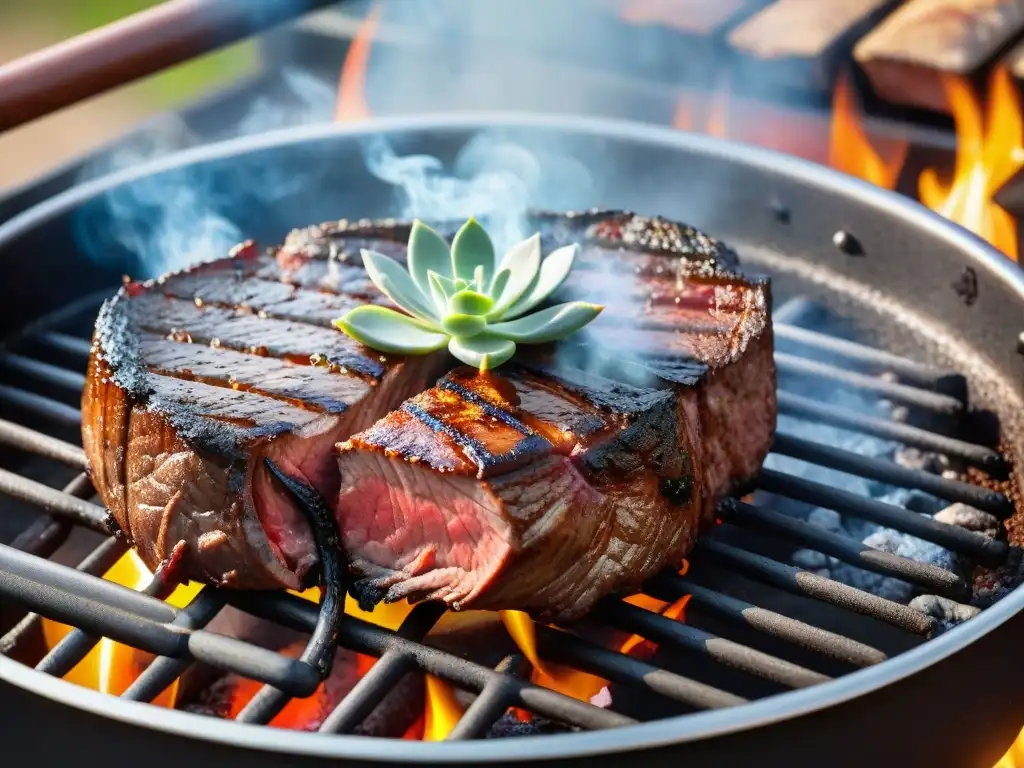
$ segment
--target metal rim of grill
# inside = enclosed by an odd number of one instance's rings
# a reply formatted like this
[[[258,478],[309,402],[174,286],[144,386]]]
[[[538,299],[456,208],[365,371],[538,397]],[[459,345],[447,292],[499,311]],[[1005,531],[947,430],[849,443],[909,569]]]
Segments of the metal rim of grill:
[[[742,704],[726,693],[678,676],[659,683],[663,690],[708,710],[604,731],[502,740],[500,759],[577,756],[703,738],[791,718],[868,693],[943,660],[1016,615],[1024,604],[1024,589],[1018,588],[967,622],[915,648],[880,662],[856,643],[832,651],[860,654],[855,671],[830,679],[786,662],[730,658],[732,664],[750,664],[794,689]],[[153,709],[55,679],[52,674],[71,660],[51,661],[50,675],[43,675],[0,655],[0,677],[64,703],[179,734],[278,752],[410,761],[498,759],[498,755],[478,742],[410,745],[393,739],[314,739],[303,733],[257,728],[167,709],[151,720]],[[207,587],[185,610],[175,611],[150,598],[111,594],[106,600],[147,618],[127,622],[115,611],[95,620],[92,629],[115,628],[116,639],[139,640],[150,649],[210,661],[246,672],[300,694],[312,681],[293,660],[268,673],[242,649],[225,646],[200,629],[225,602],[283,624],[313,631],[319,614],[311,604],[283,594],[228,593]],[[440,614],[431,606],[421,606],[413,612],[397,635],[346,617],[341,619],[342,645],[384,656],[369,674],[387,680],[411,663],[481,694],[456,729],[456,738],[479,736],[481,723],[487,726],[511,704],[544,713],[551,702],[537,706],[537,693],[522,694],[523,684],[482,667],[453,673],[439,650],[422,653],[418,641]],[[767,470],[760,481],[764,489],[891,525],[991,564],[1006,558],[1007,546],[953,527],[932,528],[916,513],[865,498],[837,495],[824,486]],[[370,128],[319,127],[260,136],[208,147],[79,187],[1,226],[0,246],[22,229],[133,178],[141,178],[161,168],[313,136],[415,129],[435,124],[432,118],[379,121]],[[727,152],[747,162],[771,166],[777,173],[832,183],[874,205],[892,207],[926,227],[938,227],[937,219],[895,195],[864,186],[799,160],[652,128],[629,126],[630,133],[645,140],[694,146],[712,154]],[[104,510],[81,500],[92,491],[80,477],[62,492],[41,488],[7,470],[0,471],[0,491],[36,502],[59,518],[98,528]],[[77,590],[74,572],[0,551],[0,593],[32,597],[39,609],[54,609],[51,579],[62,579],[70,592]],[[891,385],[818,369],[808,358],[782,355],[779,367],[805,375],[832,375],[848,386],[936,412],[958,409],[958,396],[909,384]],[[857,566],[859,542],[845,547],[806,524],[787,523],[769,511],[731,500],[722,507],[727,521],[793,538]],[[709,538],[698,542],[698,555],[726,562],[776,586],[791,578],[795,570]],[[843,597],[861,601],[861,609],[917,634],[927,634],[935,621],[918,612],[848,586]],[[0,443],[75,466],[84,460],[74,447],[0,422]],[[941,569],[894,557],[874,566],[941,594],[958,594],[964,586]],[[80,375],[14,352],[0,358],[1,366],[69,388],[82,385]],[[555,646],[606,679],[616,679],[614,652],[589,648],[551,629]],[[21,407],[66,424],[78,423],[74,408],[6,384],[2,393]],[[846,354],[901,368],[906,382],[955,375],[859,345],[846,345]],[[964,254],[1003,274],[1024,299],[1024,277],[992,258],[994,253],[980,241],[943,224]],[[995,510],[1004,505],[990,492],[932,476],[928,487],[937,496]],[[999,460],[992,450],[928,433],[924,436],[903,431],[905,440],[937,441],[969,462],[984,467]],[[288,697],[266,687],[239,717],[255,723],[268,721]],[[46,345],[80,358],[89,343],[38,324],[29,332]],[[659,578],[653,592],[686,592],[727,612],[737,604],[671,577]],[[148,684],[135,686],[130,698],[153,699],[159,676],[177,677],[183,661],[165,657],[150,668]],[[638,621],[662,644],[672,644],[658,621],[606,603],[600,613],[613,616],[617,626]],[[853,474],[891,471],[839,450],[817,456],[822,466],[845,465]],[[362,705],[350,693],[327,722],[333,727],[350,728]],[[580,703],[572,711],[596,710],[582,725],[597,727],[625,724],[614,714]],[[774,449],[793,457],[816,450],[797,438],[780,434]],[[779,335],[836,347],[835,340],[780,324]],[[790,395],[780,402],[780,411],[815,415],[814,404]],[[153,628],[172,621],[193,631],[185,652],[168,631]],[[89,559],[110,565],[124,550],[109,539]],[[587,121],[585,131],[624,130],[611,121]],[[815,584],[811,594],[827,599],[838,583]],[[315,666],[325,650],[312,643],[303,659]],[[500,123],[538,124],[538,117],[502,116]],[[626,665],[636,671],[650,666],[638,661]],[[92,595],[101,610],[105,599]]]

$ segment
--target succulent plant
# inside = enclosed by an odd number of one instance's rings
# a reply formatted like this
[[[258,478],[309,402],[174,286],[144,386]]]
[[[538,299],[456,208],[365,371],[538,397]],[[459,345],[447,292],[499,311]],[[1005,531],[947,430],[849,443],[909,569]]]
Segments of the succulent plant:
[[[539,233],[511,247],[497,263],[492,239],[478,222],[471,218],[457,232],[450,247],[443,237],[419,220],[412,223],[407,252],[407,270],[392,258],[370,250],[362,250],[363,263],[372,282],[407,314],[374,304],[355,308],[334,322],[341,331],[377,351],[407,355],[424,354],[446,347],[458,359],[481,370],[494,368],[511,358],[518,344],[543,343],[560,339],[582,328],[599,314],[603,307],[579,301],[556,305],[530,313],[559,287],[571,270],[577,248],[575,244],[557,249],[542,260]]]

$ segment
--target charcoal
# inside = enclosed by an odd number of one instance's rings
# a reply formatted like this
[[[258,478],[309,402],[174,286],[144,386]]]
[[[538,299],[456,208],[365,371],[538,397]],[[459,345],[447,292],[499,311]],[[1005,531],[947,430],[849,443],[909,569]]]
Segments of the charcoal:
[[[935,595],[920,595],[910,602],[910,607],[917,609],[936,619],[939,623],[937,632],[941,633],[979,614],[980,609],[970,605],[961,604],[947,598]]]

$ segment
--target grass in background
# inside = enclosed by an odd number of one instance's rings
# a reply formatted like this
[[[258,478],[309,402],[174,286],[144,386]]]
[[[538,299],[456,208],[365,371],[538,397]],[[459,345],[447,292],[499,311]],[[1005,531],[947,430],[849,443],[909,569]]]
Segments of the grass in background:
[[[258,64],[258,47],[253,41],[246,41],[163,72],[139,82],[136,87],[139,98],[158,108],[172,108],[196,98],[209,90],[224,86],[254,71]],[[158,4],[158,0],[0,0],[0,29],[15,31],[20,23],[30,23],[35,29],[42,29],[53,35],[53,42],[73,36]],[[262,0],[246,0],[257,4]]]

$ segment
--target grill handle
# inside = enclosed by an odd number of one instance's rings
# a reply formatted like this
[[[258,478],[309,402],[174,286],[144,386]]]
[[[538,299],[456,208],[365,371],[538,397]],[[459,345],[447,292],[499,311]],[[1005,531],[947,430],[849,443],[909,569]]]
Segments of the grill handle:
[[[338,0],[168,0],[155,7],[0,66],[0,133],[120,86],[189,60],[329,5],[337,4]]]

